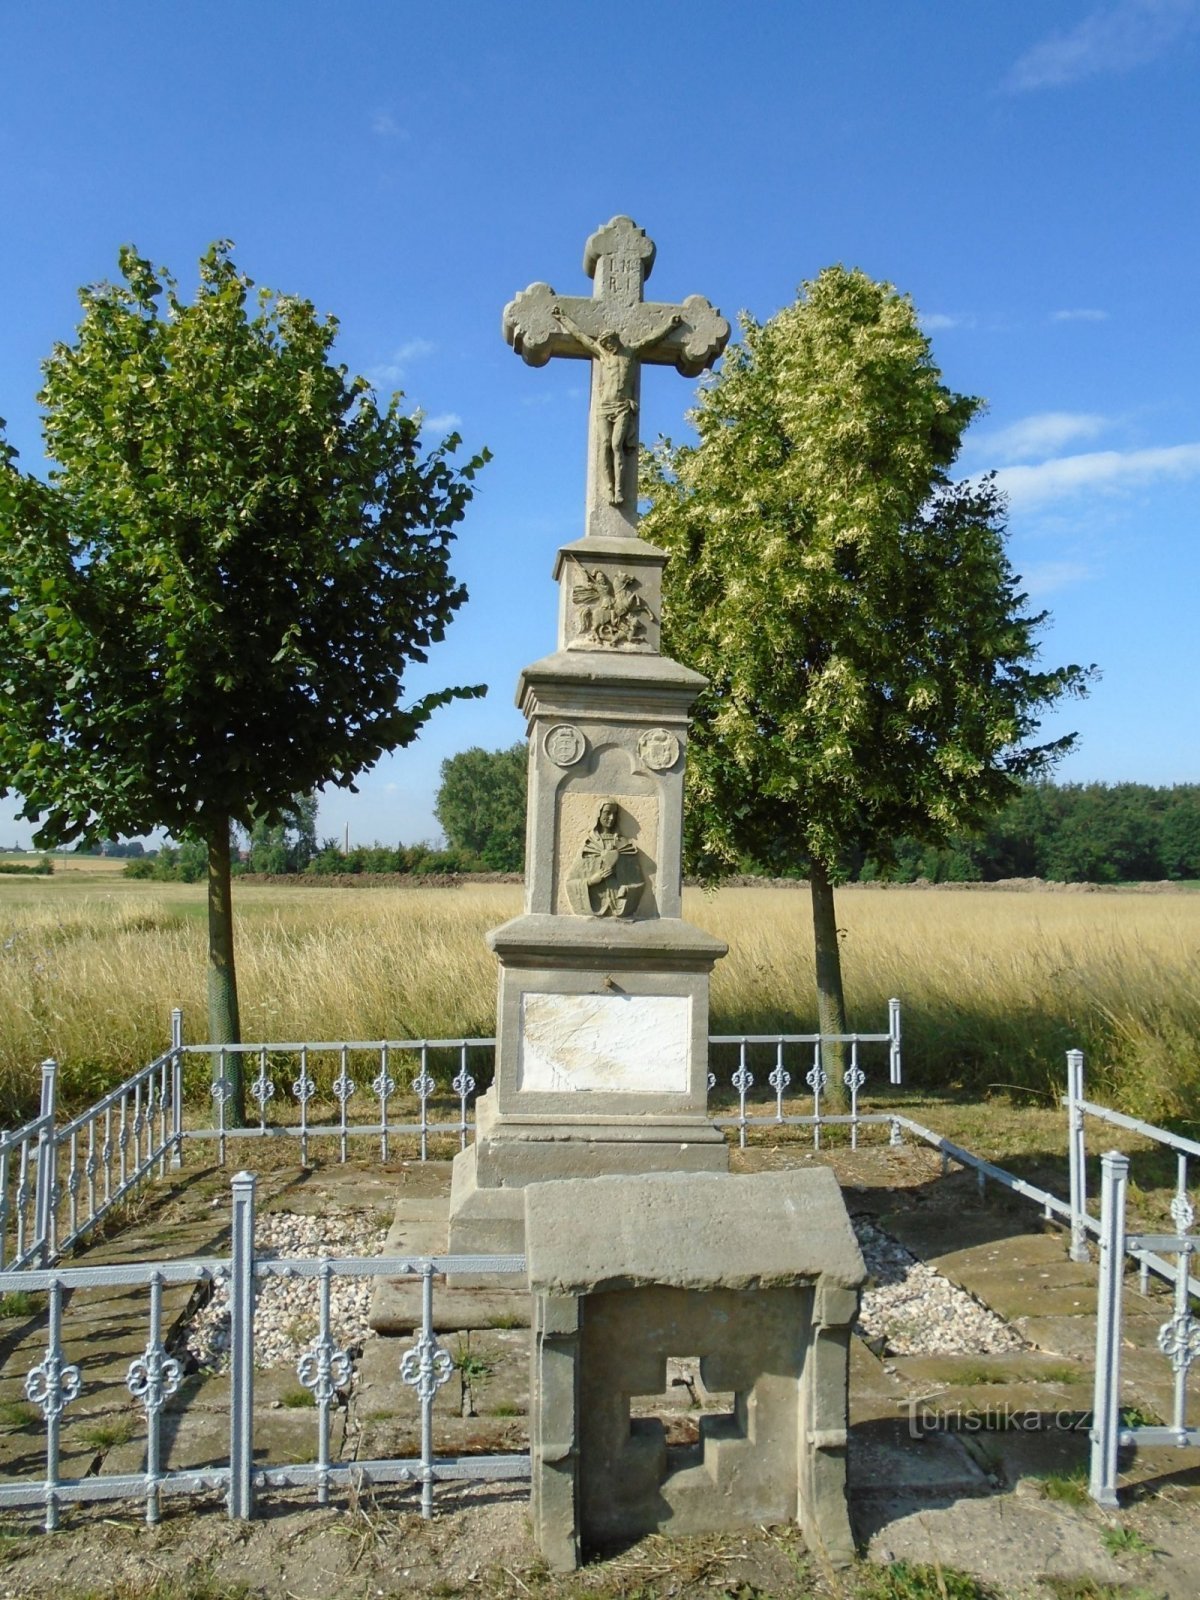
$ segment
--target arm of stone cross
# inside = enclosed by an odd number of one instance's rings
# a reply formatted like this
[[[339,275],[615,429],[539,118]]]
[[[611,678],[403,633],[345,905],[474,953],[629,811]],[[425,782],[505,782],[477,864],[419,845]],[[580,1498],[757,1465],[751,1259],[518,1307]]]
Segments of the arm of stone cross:
[[[574,337],[593,358],[600,359],[607,353],[596,339],[595,339],[573,320],[560,302],[556,302],[551,309],[551,313],[557,323],[568,333]]]
[[[598,316],[593,298],[559,296],[549,284],[538,282],[518,293],[505,307],[501,324],[505,339],[527,364],[537,367],[544,365],[553,357],[591,358],[593,351],[582,343],[584,336],[593,341],[602,329],[598,325],[593,333],[586,324],[597,322]]]
[[[647,301],[637,308],[640,318],[651,319],[656,330],[638,338],[636,348],[640,359],[648,363],[673,365],[682,376],[695,377],[711,366],[724,350],[730,335],[730,324],[703,296],[695,295],[686,298],[679,307]]]

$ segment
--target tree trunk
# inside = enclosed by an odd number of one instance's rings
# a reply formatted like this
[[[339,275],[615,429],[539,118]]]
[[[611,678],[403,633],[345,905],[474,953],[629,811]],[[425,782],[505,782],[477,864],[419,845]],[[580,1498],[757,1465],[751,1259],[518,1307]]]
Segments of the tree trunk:
[[[809,878],[813,915],[818,1016],[818,1029],[821,1035],[847,1033],[846,1015],[833,887],[825,868],[815,860],[810,867]],[[841,1105],[844,1100],[843,1074],[846,1066],[847,1053],[845,1044],[822,1045],[822,1064],[828,1080],[826,1093],[831,1104]]]
[[[230,859],[230,834],[228,818],[221,818],[208,835],[208,954],[207,985],[209,1042],[220,1044],[241,1042],[234,951]],[[240,1054],[229,1054],[224,1059],[224,1075],[233,1090],[226,1107],[226,1126],[242,1127],[245,1121],[245,1099],[243,1062]],[[221,1056],[214,1054],[212,1064],[214,1083],[221,1072]]]

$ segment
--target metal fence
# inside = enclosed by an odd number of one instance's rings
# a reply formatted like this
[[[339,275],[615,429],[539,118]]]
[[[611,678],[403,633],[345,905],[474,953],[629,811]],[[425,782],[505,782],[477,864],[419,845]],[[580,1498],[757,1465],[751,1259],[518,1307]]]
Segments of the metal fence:
[[[313,1260],[257,1256],[254,1237],[255,1177],[243,1171],[232,1180],[232,1233],[230,1257],[0,1272],[0,1293],[42,1291],[47,1295],[47,1344],[41,1360],[25,1375],[24,1394],[41,1412],[46,1434],[44,1478],[0,1481],[0,1507],[40,1506],[47,1531],[56,1529],[64,1505],[129,1498],[143,1499],[147,1522],[158,1522],[164,1495],[224,1492],[230,1517],[252,1519],[260,1495],[283,1488],[310,1488],[318,1504],[327,1504],[333,1488],[419,1483],[422,1515],[432,1516],[435,1483],[456,1480],[528,1479],[528,1454],[438,1457],[434,1454],[433,1405],[438,1391],[454,1373],[453,1359],[432,1330],[434,1282],[451,1273],[509,1276],[524,1287],[524,1256],[354,1257]],[[335,1277],[418,1279],[422,1286],[422,1325],[398,1362],[398,1380],[414,1393],[420,1416],[420,1453],[417,1457],[336,1462],[330,1456],[330,1411],[354,1379],[353,1357],[335,1343],[330,1319],[330,1285]],[[144,1409],[145,1471],[64,1478],[61,1472],[63,1414],[85,1389],[84,1367],[68,1360],[63,1333],[64,1312],[72,1291],[116,1286],[147,1288],[147,1340],[144,1353],[130,1363],[124,1382],[129,1394]],[[163,1445],[162,1414],[181,1386],[182,1366],[163,1344],[162,1290],[169,1285],[228,1282],[230,1306],[230,1419],[228,1464],[173,1470]],[[307,1463],[254,1465],[254,1369],[256,1286],[271,1277],[317,1281],[319,1330],[296,1364],[297,1380],[312,1394],[315,1407],[314,1459]]]
[[[1101,1214],[1099,1228],[1099,1274],[1095,1382],[1090,1461],[1089,1493],[1101,1506],[1117,1507],[1118,1447],[1159,1446],[1200,1447],[1200,1428],[1187,1423],[1187,1383],[1190,1366],[1200,1360],[1200,1322],[1190,1310],[1191,1263],[1200,1243],[1191,1233],[1196,1211],[1184,1191],[1170,1205],[1176,1233],[1126,1235],[1126,1195],[1130,1158],[1113,1150],[1102,1155]],[[1122,1317],[1125,1257],[1128,1252],[1141,1262],[1150,1257],[1174,1256],[1172,1313],[1157,1331],[1157,1349],[1171,1364],[1174,1379],[1171,1423],[1167,1425],[1123,1422],[1120,1403],[1121,1353],[1125,1337]]]
[[[1102,1222],[1087,1210],[1086,1143],[1085,1119],[1090,1117],[1105,1124],[1132,1132],[1176,1154],[1176,1191],[1170,1207],[1173,1218],[1193,1211],[1188,1196],[1190,1158],[1200,1157],[1200,1143],[1084,1098],[1084,1056],[1081,1050],[1067,1052],[1067,1093],[1062,1102],[1068,1113],[1070,1259],[1080,1262],[1089,1259],[1088,1236],[1101,1237]],[[1146,1294],[1150,1272],[1174,1283],[1177,1267],[1140,1236],[1126,1240],[1126,1251],[1138,1262],[1141,1292]],[[1200,1294],[1200,1280],[1189,1275],[1188,1286],[1192,1294]]]
[[[39,1116],[12,1133],[0,1134],[0,1271],[45,1263],[69,1249],[148,1176],[164,1174],[169,1160],[178,1166],[182,1141],[182,1086],[177,1052],[169,1051],[143,1067],[87,1109],[60,1126],[56,1121],[57,1062],[43,1062]]]
[[[188,1142],[215,1141],[222,1166],[232,1141],[268,1138],[296,1139],[301,1163],[307,1165],[313,1141],[336,1140],[339,1160],[347,1161],[351,1140],[376,1139],[380,1160],[387,1161],[400,1138],[413,1141],[423,1162],[436,1138],[463,1149],[472,1133],[477,1078],[490,1077],[496,1039],[258,1042],[241,1044],[183,1043],[183,1012],[172,1012],[170,1048],[62,1127],[56,1121],[57,1064],[43,1062],[40,1114],[21,1128],[0,1136],[0,1270],[47,1265],[82,1238],[144,1180],[181,1165]],[[820,1147],[822,1126],[848,1125],[853,1146],[863,1125],[890,1121],[893,1143],[900,1137],[896,1118],[859,1113],[859,1096],[868,1078],[861,1063],[870,1047],[886,1047],[888,1082],[901,1082],[900,1004],[891,999],[886,1033],[711,1036],[710,1062],[734,1055],[726,1083],[738,1109],[713,1116],[718,1125],[734,1128],[743,1147],[748,1127],[771,1125],[811,1125],[814,1147]],[[183,1116],[189,1064],[202,1059],[215,1115],[213,1125],[186,1125]],[[826,1111],[829,1082],[823,1059],[830,1046],[846,1046],[850,1061],[842,1077],[851,1108],[847,1114]],[[250,1113],[245,1127],[231,1124],[235,1062],[240,1068]],[[764,1106],[750,1098],[760,1057],[763,1086],[771,1095]],[[798,1110],[792,1079],[811,1097],[811,1112]],[[709,1093],[719,1090],[718,1072],[709,1071]]]

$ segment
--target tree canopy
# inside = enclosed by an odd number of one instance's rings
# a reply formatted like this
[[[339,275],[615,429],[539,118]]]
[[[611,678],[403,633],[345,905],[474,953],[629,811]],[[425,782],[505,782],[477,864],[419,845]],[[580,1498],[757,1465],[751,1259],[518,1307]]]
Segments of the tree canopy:
[[[451,847],[473,853],[492,871],[521,872],[524,864],[526,810],[527,750],[523,741],[504,749],[490,752],[475,746],[443,761],[435,811]]]
[[[695,445],[663,442],[645,463],[643,536],[670,552],[663,602],[663,648],[708,676],[691,735],[685,841],[689,865],[711,876],[749,859],[769,871],[805,870],[813,887],[822,1029],[845,1029],[831,886],[866,854],[885,864],[901,834],[934,843],[980,823],[1072,744],[1072,737],[1031,744],[1041,713],[1065,694],[1084,692],[1089,670],[1074,665],[1038,671],[1036,638],[1046,614],[1031,611],[1004,554],[1004,502],[992,478],[952,483],[948,471],[980,402],[946,387],[910,299],[861,272],[834,266],[803,286],[796,301],[765,323],[742,318],[742,339],[698,396]]]
[[[207,841],[210,867],[210,1024],[217,1039],[237,1038],[228,888],[229,827],[281,822],[296,794],[330,783],[347,787],[384,752],[411,742],[438,705],[485,692],[482,686],[446,688],[408,699],[403,676],[440,639],[467,592],[449,573],[449,548],[486,452],[454,468],[457,434],[425,453],[417,419],[403,412],[399,394],[381,406],[367,383],[330,359],[339,324],[299,297],[258,291],[220,243],[202,257],[195,301],[185,304],[172,277],[127,247],[120,252],[121,282],[85,286],[76,340],[56,345],[44,368],[42,404],[50,480],[22,474],[7,447],[0,463],[0,791],[17,791],[41,845],[163,828]]]

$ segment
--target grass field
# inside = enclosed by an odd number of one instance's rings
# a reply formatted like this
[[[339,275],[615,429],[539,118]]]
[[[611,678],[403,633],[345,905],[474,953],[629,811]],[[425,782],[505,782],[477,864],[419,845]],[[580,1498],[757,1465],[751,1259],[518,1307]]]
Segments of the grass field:
[[[882,1032],[889,995],[903,1001],[905,1080],[929,1088],[1016,1089],[1035,1098],[1061,1089],[1064,1051],[1078,1045],[1089,1055],[1089,1082],[1127,1110],[1157,1118],[1194,1118],[1200,1098],[1200,895],[892,890],[843,890],[837,902],[851,1027]],[[204,888],[125,880],[117,863],[58,859],[53,878],[0,877],[0,1118],[7,1124],[33,1110],[39,1060],[51,1054],[62,1063],[65,1100],[78,1104],[166,1047],[171,1006],[184,1006],[188,1039],[204,1037]],[[494,1031],[495,965],[483,933],[520,910],[520,889],[497,884],[446,890],[279,888],[251,885],[236,888],[243,1035],[247,1040],[488,1035]],[[712,1031],[808,1031],[815,1028],[810,904],[805,889],[733,889],[687,892],[686,915],[729,941],[731,952],[713,974]]]

